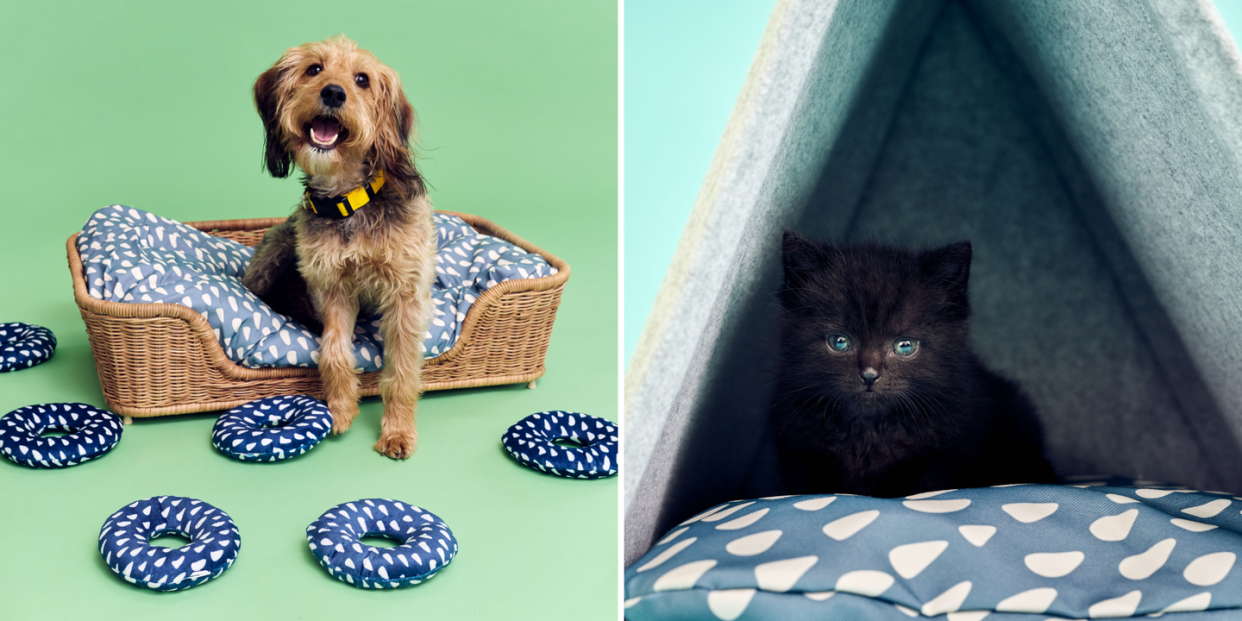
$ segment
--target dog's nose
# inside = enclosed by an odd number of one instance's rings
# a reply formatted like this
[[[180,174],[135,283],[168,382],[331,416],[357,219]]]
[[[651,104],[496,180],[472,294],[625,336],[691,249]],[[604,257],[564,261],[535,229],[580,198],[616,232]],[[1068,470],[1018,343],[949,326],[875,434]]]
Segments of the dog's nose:
[[[322,89],[320,94],[323,104],[330,108],[338,108],[346,102],[346,91],[341,87],[334,84],[329,84]]]

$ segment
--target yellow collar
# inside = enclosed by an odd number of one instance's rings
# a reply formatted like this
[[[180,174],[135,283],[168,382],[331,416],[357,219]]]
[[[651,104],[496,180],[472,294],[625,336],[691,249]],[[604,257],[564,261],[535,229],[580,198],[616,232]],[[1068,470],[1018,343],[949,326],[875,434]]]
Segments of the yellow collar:
[[[383,170],[377,170],[371,181],[339,197],[314,197],[309,189],[305,191],[304,207],[317,215],[337,219],[348,218],[372,200],[384,184]]]

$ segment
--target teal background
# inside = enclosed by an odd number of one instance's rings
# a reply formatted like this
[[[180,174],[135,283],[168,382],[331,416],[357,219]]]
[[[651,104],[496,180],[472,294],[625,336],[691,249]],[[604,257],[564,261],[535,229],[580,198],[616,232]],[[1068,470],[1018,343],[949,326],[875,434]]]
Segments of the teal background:
[[[624,356],[628,364],[701,185],[776,0],[726,0],[665,2],[658,0],[626,0],[625,5],[625,187]]]
[[[0,376],[0,414],[35,402],[103,402],[66,264],[65,241],[95,209],[118,202],[184,221],[287,215],[299,197],[298,179],[275,180],[261,170],[262,128],[250,97],[253,81],[289,47],[344,32],[398,72],[420,122],[419,161],[437,208],[481,214],[565,259],[574,268],[555,323],[545,374],[534,391],[515,386],[428,393],[419,405],[419,452],[400,463],[373,452],[383,404],[368,397],[352,429],[297,459],[279,464],[245,464],[218,455],[209,442],[214,413],[138,420],[112,453],[93,463],[58,471],[31,471],[0,458],[0,620],[55,619],[602,619],[617,618],[618,605],[617,479],[575,482],[518,467],[502,450],[499,439],[508,426],[536,410],[567,409],[617,419],[617,4],[601,0],[302,2],[68,2],[0,3],[0,119],[0,184],[7,198],[0,236],[0,321],[28,321],[52,328],[61,344],[49,364]],[[180,593],[158,594],[129,586],[109,572],[96,550],[99,527],[110,513],[135,499],[161,494],[194,496],[227,511],[239,525],[243,542],[237,564],[215,581]],[[462,548],[453,564],[425,585],[398,591],[363,591],[332,579],[314,561],[305,541],[305,526],[336,503],[374,496],[389,497],[425,507],[447,520]]]
[[[1214,0],[1214,4],[1220,13],[1235,41],[1237,40],[1240,32],[1242,32],[1242,0]]]

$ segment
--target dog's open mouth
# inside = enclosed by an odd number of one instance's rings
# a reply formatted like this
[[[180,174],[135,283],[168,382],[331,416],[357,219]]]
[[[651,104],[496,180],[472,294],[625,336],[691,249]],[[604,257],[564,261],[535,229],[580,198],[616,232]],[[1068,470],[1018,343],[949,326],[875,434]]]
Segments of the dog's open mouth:
[[[325,117],[317,117],[306,125],[306,132],[312,147],[321,150],[332,150],[345,139],[348,134],[348,130],[342,127],[337,120]]]

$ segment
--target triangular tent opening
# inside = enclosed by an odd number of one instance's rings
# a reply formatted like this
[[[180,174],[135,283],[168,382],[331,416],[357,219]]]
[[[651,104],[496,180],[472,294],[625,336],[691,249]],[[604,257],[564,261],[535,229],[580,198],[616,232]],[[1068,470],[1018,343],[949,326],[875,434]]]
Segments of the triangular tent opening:
[[[1239,84],[1236,51],[1209,5],[1082,1],[1041,8],[1022,1],[844,2],[829,9],[812,2],[780,2],[718,155],[627,379],[626,562],[634,560],[668,527],[717,502],[770,493],[774,473],[765,419],[774,365],[780,230],[788,227],[829,242],[872,240],[914,248],[970,239],[976,251],[971,276],[972,344],[987,364],[1019,382],[1041,410],[1050,458],[1061,474],[1111,473],[1242,492],[1242,456],[1238,432],[1242,374],[1242,198],[1234,127],[1222,119]],[[1211,71],[1223,71],[1230,83],[1205,88]]]

